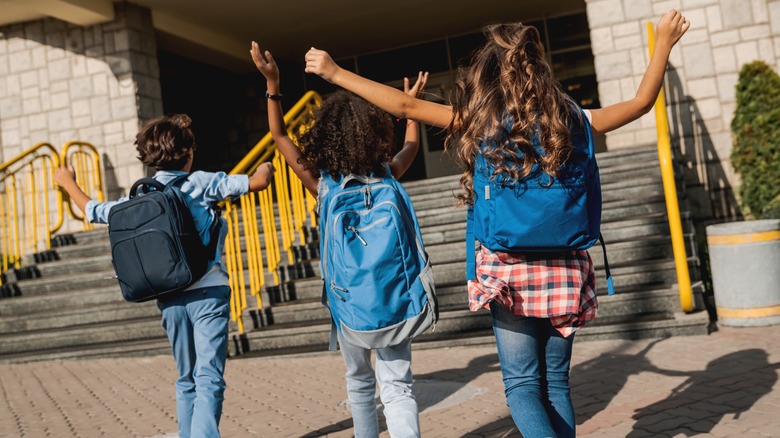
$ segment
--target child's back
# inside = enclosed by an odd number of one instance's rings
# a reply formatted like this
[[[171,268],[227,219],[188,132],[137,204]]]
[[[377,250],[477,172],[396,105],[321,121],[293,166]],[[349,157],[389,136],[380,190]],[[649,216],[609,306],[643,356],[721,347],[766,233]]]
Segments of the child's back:
[[[279,97],[278,70],[269,52],[264,60],[257,45],[253,42],[252,54],[255,64],[267,79],[269,112],[269,124],[277,146],[309,191],[317,196],[320,216],[321,264],[325,292],[333,320],[331,344],[337,339],[347,368],[346,379],[356,438],[379,436],[375,396],[377,380],[380,384],[380,393],[390,436],[411,437],[420,435],[417,404],[411,390],[411,339],[434,322],[436,307],[431,270],[424,250],[417,220],[407,194],[395,179],[404,173],[415,156],[418,145],[418,126],[412,122],[408,127],[404,147],[393,155],[392,122],[389,115],[351,93],[339,92],[326,99],[313,116],[313,124],[299,139],[301,152],[288,136],[284,125]],[[371,350],[376,349],[376,372],[371,363]],[[409,92],[416,94],[422,83],[417,83]]]
[[[215,221],[223,221],[216,210],[216,204],[230,197],[237,197],[251,191],[264,190],[270,183],[274,169],[269,163],[261,164],[253,176],[203,172],[190,173],[196,146],[194,136],[189,126],[191,121],[187,115],[172,115],[158,118],[147,123],[138,135],[136,141],[139,158],[143,163],[158,170],[153,178],[163,184],[187,175],[180,187],[202,243],[214,252],[206,255],[210,268],[201,278],[182,291],[158,299],[157,303],[162,313],[162,326],[168,335],[178,372],[176,387],[178,437],[219,437],[218,428],[226,383],[223,376],[227,353],[230,290],[227,273],[222,266],[221,258],[227,226],[222,225],[219,236],[211,234]],[[77,186],[72,169],[60,168],[55,175],[55,179],[92,223],[106,223],[113,206],[127,202],[127,198],[106,202],[94,202]],[[219,239],[216,245],[211,240],[215,238]]]

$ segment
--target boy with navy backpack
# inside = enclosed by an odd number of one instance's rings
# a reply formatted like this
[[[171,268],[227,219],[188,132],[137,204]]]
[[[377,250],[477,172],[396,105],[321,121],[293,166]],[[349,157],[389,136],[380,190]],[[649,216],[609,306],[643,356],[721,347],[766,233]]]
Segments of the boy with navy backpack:
[[[435,324],[438,314],[431,267],[423,246],[418,222],[408,195],[396,179],[408,169],[418,149],[419,128],[415,122],[408,121],[404,147],[393,155],[393,129],[390,115],[350,93],[338,92],[324,101],[313,117],[313,124],[299,139],[300,151],[288,136],[280,102],[278,69],[268,50],[264,59],[257,44],[253,42],[251,52],[254,63],[267,80],[268,118],[271,132],[278,148],[308,190],[318,198],[320,221],[321,274],[324,281],[323,302],[328,304],[332,319],[331,350],[338,343],[347,368],[346,379],[356,438],[375,438],[379,436],[375,395],[378,380],[389,434],[394,437],[416,437],[420,435],[418,409],[412,392],[411,339]],[[421,92],[428,75],[420,74],[413,88],[405,78],[405,91],[414,96]],[[376,372],[371,365],[371,350],[376,350]]]
[[[218,429],[226,383],[223,376],[227,353],[230,291],[227,274],[221,261],[227,228],[219,214],[217,204],[225,199],[268,188],[275,170],[269,162],[261,165],[252,176],[198,171],[190,174],[196,144],[188,116],[181,114],[162,117],[148,122],[137,136],[135,144],[140,159],[144,164],[157,170],[154,178],[166,191],[176,186],[175,191],[183,196],[191,217],[181,210],[178,220],[192,222],[202,244],[199,251],[214,251],[197,258],[206,262],[203,269],[196,268],[195,273],[206,272],[201,277],[185,279],[184,286],[159,296],[157,303],[162,313],[162,325],[168,335],[179,374],[176,384],[178,438],[220,437]],[[132,278],[123,278],[128,264],[143,264],[145,269],[137,269],[138,276],[149,276],[142,281],[164,283],[176,274],[161,272],[157,275],[149,272],[156,264],[163,264],[163,260],[135,260],[131,257],[118,257],[130,253],[122,248],[121,241],[142,246],[150,244],[143,235],[153,236],[150,240],[162,240],[156,229],[127,239],[120,238],[118,246],[112,239],[112,252],[122,290],[127,300],[156,293],[142,290]],[[128,197],[108,202],[95,202],[80,189],[75,180],[73,169],[59,168],[54,179],[92,223],[106,223],[113,214],[121,214],[130,203]],[[177,223],[175,228],[189,228]]]
[[[593,153],[592,136],[619,128],[648,112],[659,94],[669,53],[691,24],[677,11],[671,10],[658,21],[656,48],[634,98],[602,108],[583,112],[564,92],[552,74],[537,28],[519,23],[494,24],[484,28],[486,43],[472,54],[470,64],[460,70],[451,105],[443,105],[414,98],[340,68],[326,52],[312,48],[306,55],[306,72],[313,73],[364,98],[392,114],[449,129],[448,147],[464,164],[461,200],[474,208],[469,212],[467,270],[470,309],[490,308],[507,401],[514,420],[524,437],[575,437],[575,418],[570,396],[569,370],[574,332],[596,316],[595,270],[587,249],[599,239],[601,203],[597,169]]]

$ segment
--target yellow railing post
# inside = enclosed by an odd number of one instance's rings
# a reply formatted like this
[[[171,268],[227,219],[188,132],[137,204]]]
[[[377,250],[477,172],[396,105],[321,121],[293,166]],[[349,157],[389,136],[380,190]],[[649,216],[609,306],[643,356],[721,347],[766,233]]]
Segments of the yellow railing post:
[[[230,241],[226,248],[227,260],[226,264],[231,280],[232,295],[231,300],[231,316],[238,324],[239,332],[244,332],[244,327],[240,315],[246,307],[246,289],[244,283],[245,276],[239,232],[243,230],[244,236],[243,243],[247,253],[247,264],[249,283],[249,292],[257,298],[258,307],[262,306],[261,291],[265,281],[264,269],[273,276],[275,285],[279,283],[278,269],[282,252],[286,253],[288,262],[293,262],[293,246],[298,236],[298,242],[305,243],[303,229],[308,215],[312,226],[316,226],[314,211],[316,200],[306,191],[298,178],[289,168],[282,155],[277,150],[270,131],[257,144],[229,173],[234,174],[252,174],[259,165],[271,160],[277,170],[271,187],[257,194],[257,202],[252,194],[243,196],[239,205],[226,203],[230,213],[225,215],[229,225]],[[308,92],[290,110],[284,117],[286,128],[293,141],[307,128],[308,117],[322,100],[316,92]],[[260,219],[262,223],[266,262],[263,264],[256,210],[260,210]],[[279,227],[277,228],[274,211],[274,197],[279,216]],[[238,226],[239,216],[237,212],[240,207],[243,227]],[[281,235],[281,243],[277,234]]]
[[[671,144],[668,117],[664,92],[662,87],[654,105],[658,140],[658,153],[666,202],[668,219],[675,262],[681,307],[684,312],[693,312],[693,298],[683,233],[672,159]],[[649,54],[651,58],[655,47],[655,37],[653,23],[647,22]]]
[[[1,248],[3,261],[0,265],[4,271],[12,266],[21,268],[22,254],[50,248],[50,236],[62,225],[62,193],[54,187],[53,172],[60,162],[60,157],[53,145],[46,143],[38,143],[5,163],[0,164],[0,205],[2,209],[0,221],[0,232],[2,232],[2,244]],[[56,220],[53,226],[49,204],[53,201],[57,205]]]

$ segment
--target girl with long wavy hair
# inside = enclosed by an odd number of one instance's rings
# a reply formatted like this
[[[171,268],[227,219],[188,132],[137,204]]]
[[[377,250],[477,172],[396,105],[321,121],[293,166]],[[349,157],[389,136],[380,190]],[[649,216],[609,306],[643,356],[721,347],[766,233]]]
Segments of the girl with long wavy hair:
[[[388,167],[393,178],[400,178],[408,169],[416,155],[419,145],[419,125],[414,121],[408,120],[403,146],[395,153],[392,116],[365,100],[349,92],[339,91],[325,99],[313,115],[310,128],[299,138],[300,150],[293,142],[286,130],[281,103],[279,71],[270,51],[261,52],[257,42],[252,42],[251,53],[254,63],[266,79],[270,131],[278,148],[308,191],[318,198],[318,204],[322,205],[328,186],[322,178],[323,173],[338,181],[351,174],[363,176],[384,176]],[[376,371],[371,364],[371,349],[349,344],[339,330],[338,341],[346,367],[347,392],[354,425],[354,433],[357,438],[379,438],[379,429],[375,396],[378,381],[388,432],[395,437],[420,437],[418,406],[412,391],[411,350],[411,338],[397,345],[376,349]],[[414,98],[422,92],[428,75],[421,73],[412,87],[408,79],[404,79],[404,94]]]
[[[515,182],[529,175],[533,169],[540,169],[552,178],[565,166],[572,150],[572,136],[588,125],[579,120],[580,110],[562,90],[546,60],[538,31],[520,23],[489,25],[484,30],[487,42],[473,55],[471,64],[460,70],[451,105],[443,105],[418,99],[340,68],[325,51],[311,48],[306,55],[306,72],[313,73],[364,98],[392,114],[448,129],[447,149],[464,165],[459,200],[467,204],[473,204],[475,163],[480,156],[495,169],[493,177]],[[490,308],[508,404],[515,423],[526,437],[575,437],[575,421],[569,386],[569,370],[574,332],[595,317],[597,306],[593,263],[586,250],[547,254],[493,252],[481,246],[476,255],[478,278],[468,282],[470,309]],[[658,21],[656,48],[634,98],[603,108],[584,111],[594,134],[609,132],[638,118],[649,111],[658,95],[671,49],[691,25],[678,11],[671,10]],[[543,153],[535,150],[534,143],[540,144]]]

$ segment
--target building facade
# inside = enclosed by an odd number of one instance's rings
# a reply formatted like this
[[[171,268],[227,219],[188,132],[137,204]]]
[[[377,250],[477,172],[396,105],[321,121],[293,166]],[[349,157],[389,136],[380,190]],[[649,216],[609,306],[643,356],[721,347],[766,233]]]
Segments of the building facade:
[[[488,1],[478,7],[469,1],[434,2],[410,19],[407,10],[416,4],[405,2],[368,11],[360,2],[345,2],[344,10],[316,11],[317,2],[302,1],[312,14],[295,19],[290,7],[272,11],[257,11],[249,0],[226,1],[227,25],[215,11],[213,27],[203,15],[191,16],[202,2],[191,2],[177,15],[168,2],[145,0],[134,2],[48,0],[31,3],[16,0],[0,3],[0,139],[0,161],[6,161],[40,141],[59,147],[70,139],[91,142],[101,151],[109,200],[125,194],[134,180],[150,172],[137,160],[133,141],[141,123],[164,113],[187,112],[192,116],[199,147],[196,168],[227,171],[266,133],[264,84],[252,69],[248,54],[249,39],[256,38],[276,52],[282,70],[285,104],[288,109],[308,88],[327,93],[333,89],[316,78],[303,74],[302,55],[312,43],[329,50],[343,67],[394,86],[418,70],[431,71],[430,98],[445,101],[458,67],[482,41],[480,26],[490,22],[521,20],[539,27],[556,77],[584,107],[609,105],[633,97],[648,63],[646,24],[672,8],[680,9],[693,25],[672,53],[666,83],[673,147],[681,165],[693,216],[703,223],[739,215],[733,188],[738,182],[729,163],[731,144],[730,124],[735,105],[734,89],[741,65],[760,58],[777,69],[780,61],[780,0],[560,0],[545,2],[514,2]],[[417,179],[458,172],[456,167],[442,151],[443,133],[429,128],[424,133],[422,150],[410,174]],[[601,148],[611,150],[656,144],[655,119],[651,113],[601,139]],[[268,23],[265,13],[276,13],[281,23]],[[256,27],[279,26],[264,36]],[[352,33],[342,30],[354,25]]]

